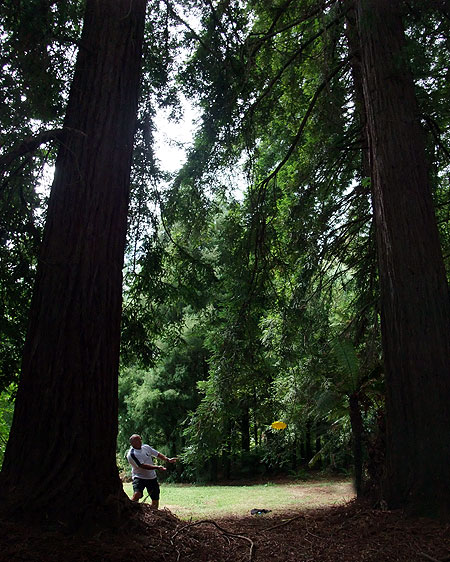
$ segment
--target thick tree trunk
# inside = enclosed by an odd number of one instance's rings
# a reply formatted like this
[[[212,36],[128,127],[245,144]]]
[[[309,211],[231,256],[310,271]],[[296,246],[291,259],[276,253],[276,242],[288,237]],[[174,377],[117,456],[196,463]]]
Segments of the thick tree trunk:
[[[361,497],[363,486],[363,446],[363,423],[359,401],[359,396],[356,391],[349,396],[349,407],[352,435],[352,443],[354,466],[354,477],[355,489],[358,497]]]
[[[128,502],[123,493],[116,466],[117,398],[123,256],[125,243],[131,159],[136,118],[146,0],[87,0],[83,33],[65,119],[66,134],[59,151],[40,257],[13,423],[0,481],[0,496],[9,513],[38,515],[42,519],[58,520],[73,525],[117,520]]]
[[[387,462],[384,495],[390,507],[406,507],[416,513],[450,517],[450,488],[447,483],[450,463],[450,441],[448,434],[450,422],[450,309],[448,290],[434,213],[425,155],[412,77],[407,68],[407,56],[400,9],[403,3],[390,0],[357,0],[358,25],[361,44],[363,82],[371,156],[373,200],[376,220],[381,290],[382,332],[387,388]]]

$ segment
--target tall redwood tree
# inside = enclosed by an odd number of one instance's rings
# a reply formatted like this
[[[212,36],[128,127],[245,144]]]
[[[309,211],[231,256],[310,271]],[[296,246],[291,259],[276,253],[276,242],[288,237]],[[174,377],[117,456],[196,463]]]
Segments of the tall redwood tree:
[[[358,27],[361,44],[362,72],[371,160],[373,199],[377,236],[381,288],[382,332],[387,388],[387,461],[384,493],[390,507],[406,507],[416,513],[445,517],[450,517],[450,489],[448,482],[450,459],[450,440],[448,436],[450,424],[450,311],[449,296],[433,205],[426,158],[412,76],[409,70],[401,11],[404,2],[388,0],[357,0]]]
[[[65,132],[59,151],[40,257],[13,423],[0,479],[0,500],[9,513],[20,514],[22,510],[35,515],[72,524],[118,519],[127,503],[116,468],[117,396],[123,258],[126,232],[131,159],[136,119],[146,0],[87,0],[83,31],[64,124]]]

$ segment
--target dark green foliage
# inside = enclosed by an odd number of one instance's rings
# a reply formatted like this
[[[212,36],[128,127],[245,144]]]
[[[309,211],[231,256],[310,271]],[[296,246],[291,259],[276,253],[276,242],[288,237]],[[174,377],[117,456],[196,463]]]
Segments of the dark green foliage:
[[[12,421],[14,406],[14,400],[17,388],[13,385],[11,385],[0,393],[0,469],[2,465],[7,442]]]
[[[339,3],[300,2],[296,3],[218,3],[182,3],[198,11],[202,23],[199,32],[186,25],[185,41],[190,56],[178,79],[187,96],[191,96],[204,112],[189,158],[161,200],[161,233],[154,237],[141,268],[149,280],[149,300],[142,303],[157,334],[169,334],[173,344],[180,345],[177,336],[188,317],[206,327],[202,332],[208,353],[208,372],[198,379],[202,400],[185,425],[185,458],[193,479],[213,478],[239,472],[247,448],[261,463],[271,455],[266,439],[269,423],[280,416],[288,422],[288,431],[277,436],[279,447],[273,467],[297,467],[308,462],[347,468],[350,456],[349,399],[357,396],[365,434],[372,430],[376,411],[384,404],[378,310],[378,283],[371,212],[370,187],[362,153],[365,146],[360,115],[355,107],[355,88],[350,71],[351,56],[346,37],[348,10]],[[423,18],[417,15],[411,34],[413,59],[427,53],[421,65],[415,64],[419,80],[442,54],[441,44],[433,54],[422,39],[438,16],[432,11]],[[240,158],[246,158],[247,188],[237,202],[224,193],[237,185],[226,181],[226,167],[235,167]],[[423,82],[424,100],[445,93],[437,83]],[[170,15],[180,24],[179,6],[170,6]],[[438,146],[430,135],[430,146]],[[322,446],[314,453],[319,438]]]
[[[352,3],[319,0],[226,2],[184,0],[149,3],[143,82],[134,160],[125,275],[121,357],[119,450],[121,459],[130,433],[141,432],[147,441],[183,458],[177,477],[205,480],[281,469],[295,475],[319,467],[345,472],[352,469],[352,412],[361,422],[362,463],[367,467],[367,446],[377,429],[377,417],[384,406],[384,377],[380,337],[378,273],[365,129],[357,73],[359,54],[352,43]],[[71,65],[63,72],[78,35],[78,3],[36,2],[32,3],[40,17],[24,21],[23,2],[7,2],[0,8],[6,37],[1,56],[12,61],[0,82],[6,101],[0,115],[9,147],[36,130],[32,119],[58,126]],[[449,161],[449,21],[437,3],[404,3],[408,40],[406,56],[414,75],[444,257],[449,265],[450,249],[448,165]],[[53,162],[51,148],[19,161],[14,170],[8,170],[2,197],[2,225],[1,295],[5,312],[0,327],[1,386],[15,380],[41,222],[35,210],[42,205],[33,191],[43,161]],[[173,177],[162,173],[154,154],[155,116],[159,107],[169,108],[175,120],[181,115],[180,94],[184,94],[203,111],[186,162]],[[269,426],[277,418],[289,424],[285,432],[275,433]],[[188,23],[183,13],[197,14],[198,22]],[[71,23],[63,33],[59,24],[65,19]],[[35,42],[29,52],[25,49],[32,36]]]
[[[64,112],[76,47],[80,34],[80,23],[83,10],[83,2],[54,2],[43,0],[19,1],[7,0],[0,5],[0,32],[2,36],[0,51],[2,70],[0,81],[0,117],[1,143],[0,156],[5,156],[21,143],[44,130],[60,126]],[[56,145],[45,144],[31,152],[26,152],[0,169],[0,383],[0,389],[6,388],[10,382],[17,380],[26,328],[37,254],[40,243],[45,203],[42,194],[37,192],[39,184],[49,182],[45,177],[46,166],[53,165]]]
[[[4,73],[1,85],[3,91],[0,118],[5,129],[16,131],[23,126],[23,119],[33,119],[48,123],[62,117],[65,105],[63,93],[67,94],[68,83],[72,66],[68,61],[73,57],[81,30],[81,20],[84,3],[79,1],[61,2],[46,0],[5,0],[0,9],[3,38],[0,54]]]
[[[137,432],[143,435],[146,442],[172,456],[179,455],[186,443],[180,430],[185,421],[187,411],[195,409],[199,401],[195,383],[207,373],[206,354],[201,337],[187,330],[183,333],[182,338],[176,347],[163,346],[161,353],[162,357],[156,368],[146,370],[129,367],[122,367],[119,382],[119,426],[118,449],[122,454],[129,446],[128,437]],[[176,471],[179,478],[183,478],[184,464],[179,464]]]

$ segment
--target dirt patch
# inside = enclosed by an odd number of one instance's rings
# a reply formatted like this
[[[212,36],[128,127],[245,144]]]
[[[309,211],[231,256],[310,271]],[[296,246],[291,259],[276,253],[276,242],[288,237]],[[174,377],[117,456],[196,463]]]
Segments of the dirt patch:
[[[344,482],[344,483],[313,485],[292,486],[291,492],[293,496],[301,499],[306,496],[315,497],[319,500],[323,497],[328,498],[334,497],[337,502],[346,502],[352,499],[355,495],[353,484]]]
[[[344,505],[311,510],[292,511],[282,514],[220,519],[190,523],[177,518],[169,510],[153,511],[146,505],[142,505],[137,514],[119,533],[106,532],[91,538],[46,531],[40,528],[18,525],[8,521],[0,521],[0,561],[45,562],[117,562],[130,559],[130,553],[140,552],[146,559],[152,557],[168,562],[339,562],[409,562],[442,561],[450,559],[450,526],[426,519],[407,519],[401,511],[380,511],[363,502],[352,501]]]

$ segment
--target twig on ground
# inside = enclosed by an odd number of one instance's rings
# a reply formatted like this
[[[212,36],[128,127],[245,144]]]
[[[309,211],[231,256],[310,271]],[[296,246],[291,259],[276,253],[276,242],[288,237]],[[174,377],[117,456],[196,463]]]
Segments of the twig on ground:
[[[281,523],[258,531],[258,533],[261,533],[278,528],[288,524],[298,519],[305,517],[303,514],[301,514],[297,516]]]
[[[321,537],[313,533],[309,530],[305,519],[305,526],[306,532],[312,536],[321,540],[322,540],[323,537]]]
[[[215,521],[211,520],[203,520],[188,524],[184,526],[179,529],[172,535],[170,541],[171,539],[171,543],[176,536],[176,535],[182,531],[186,530],[187,528],[202,524],[208,523],[213,525],[227,537],[234,537],[239,538],[248,542],[249,542],[250,546],[249,558],[249,562],[251,562],[253,558],[254,544],[250,538],[243,535],[238,534],[230,532],[223,528],[218,525]]]
[[[441,560],[434,558],[427,554],[423,552],[419,552],[419,555],[433,562],[442,562]]]

